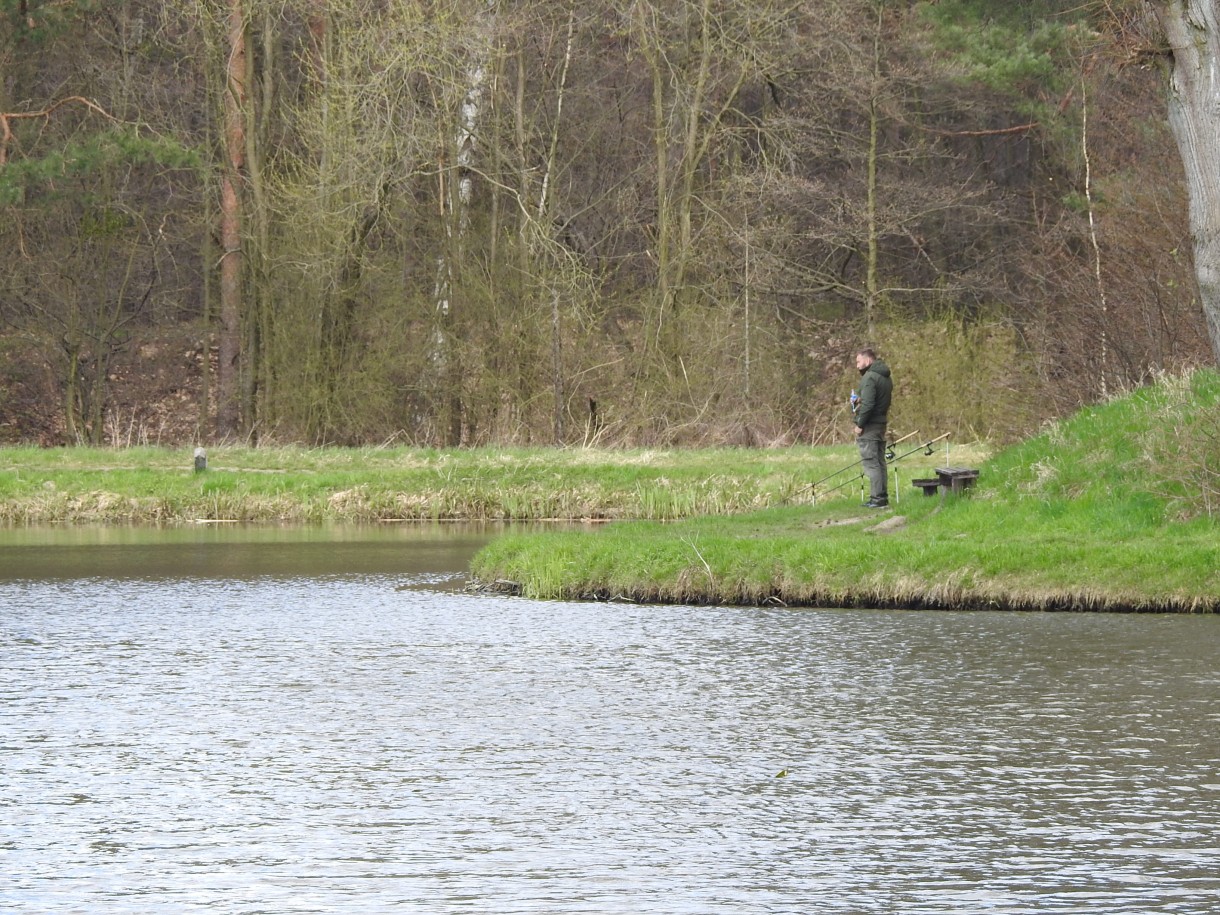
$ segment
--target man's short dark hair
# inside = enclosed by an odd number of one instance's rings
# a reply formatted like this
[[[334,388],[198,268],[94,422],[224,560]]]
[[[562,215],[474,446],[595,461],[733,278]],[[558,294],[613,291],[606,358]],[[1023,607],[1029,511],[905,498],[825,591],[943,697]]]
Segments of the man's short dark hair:
[[[876,353],[871,347],[864,347],[857,350],[857,355],[863,355],[870,359],[874,360],[877,358]]]

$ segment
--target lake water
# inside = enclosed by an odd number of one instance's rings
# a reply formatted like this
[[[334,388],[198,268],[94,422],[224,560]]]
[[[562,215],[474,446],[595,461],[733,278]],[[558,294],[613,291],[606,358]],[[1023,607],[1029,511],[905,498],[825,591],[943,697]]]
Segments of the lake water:
[[[550,603],[460,593],[466,562],[485,534],[436,527],[338,530],[11,531],[0,534],[0,911],[19,913],[993,913],[1216,913],[1220,908],[1220,619],[1201,617],[783,610]]]

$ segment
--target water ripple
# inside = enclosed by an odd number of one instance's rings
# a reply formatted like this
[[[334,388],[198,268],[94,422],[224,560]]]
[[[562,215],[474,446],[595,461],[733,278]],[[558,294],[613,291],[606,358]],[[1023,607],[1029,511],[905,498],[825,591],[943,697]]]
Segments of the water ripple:
[[[424,573],[317,579],[19,581],[0,584],[0,861],[0,908],[7,912],[832,913],[1212,913],[1220,909],[1220,729],[1216,668],[1220,620],[1179,617],[758,611],[545,603],[445,593]]]

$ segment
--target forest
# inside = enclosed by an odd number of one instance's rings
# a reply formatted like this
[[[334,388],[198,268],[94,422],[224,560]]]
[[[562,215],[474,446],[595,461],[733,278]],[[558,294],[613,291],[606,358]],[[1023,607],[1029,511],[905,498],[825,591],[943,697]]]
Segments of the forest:
[[[136,445],[231,442],[363,445],[759,446],[846,441],[855,348],[873,344],[897,377],[893,428],[997,442],[1016,440],[1055,418],[1163,375],[1214,361],[1194,263],[1187,186],[1165,103],[1171,56],[1148,3],[1095,0],[204,0],[0,0],[0,443]]]

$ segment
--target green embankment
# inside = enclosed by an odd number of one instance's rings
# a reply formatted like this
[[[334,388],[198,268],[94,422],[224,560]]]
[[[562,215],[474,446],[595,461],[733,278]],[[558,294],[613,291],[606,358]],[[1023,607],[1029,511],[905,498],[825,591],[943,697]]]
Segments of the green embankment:
[[[670,524],[638,522],[615,524],[594,533],[561,532],[504,536],[482,550],[472,572],[486,584],[540,598],[587,598],[696,603],[973,608],[1220,611],[1220,376],[1204,370],[1189,377],[1167,380],[1083,412],[983,463],[978,486],[966,497],[942,499],[907,495],[895,511],[870,513],[851,498],[735,516],[698,517]]]

